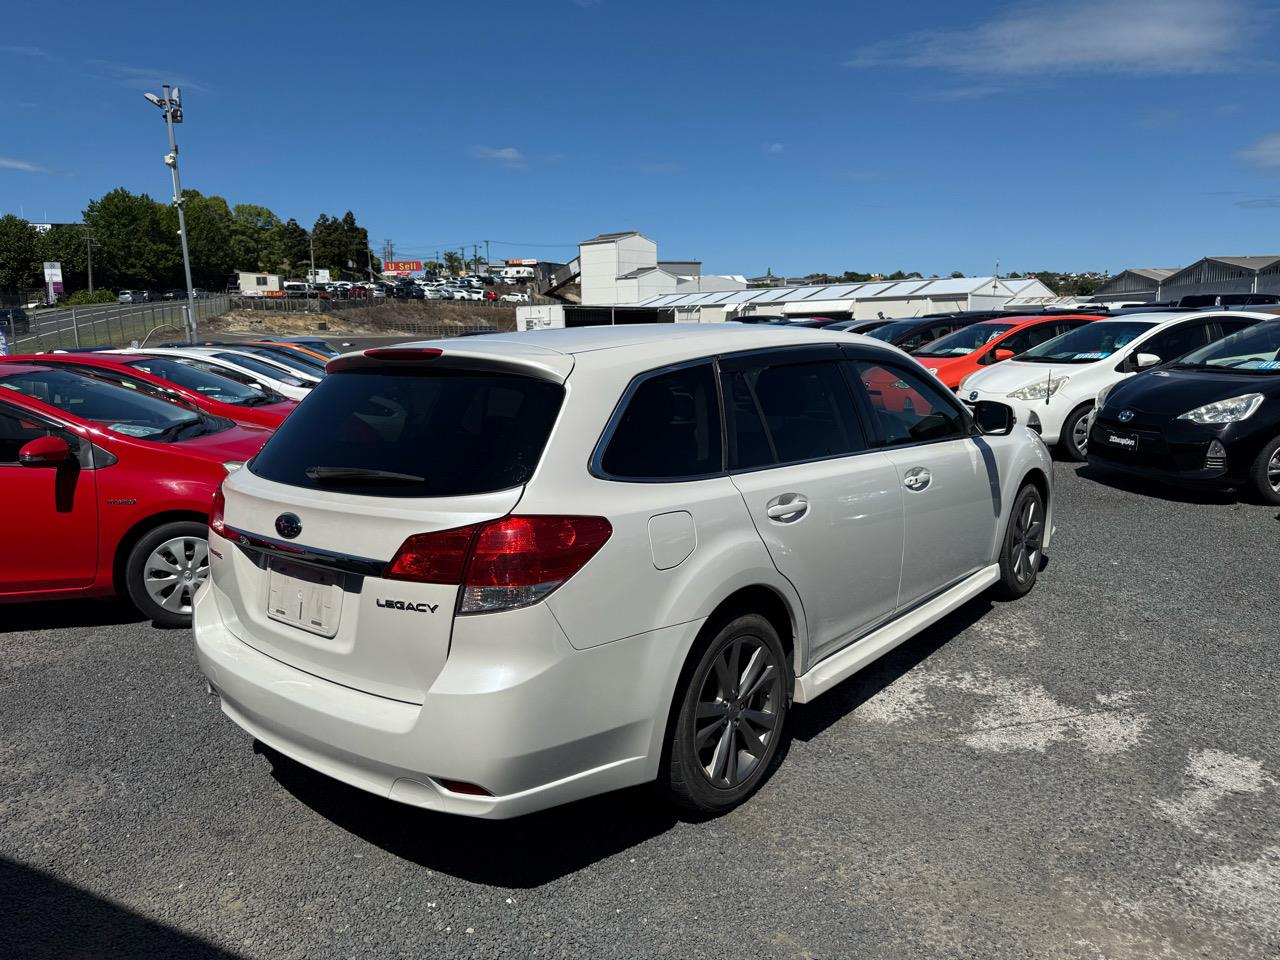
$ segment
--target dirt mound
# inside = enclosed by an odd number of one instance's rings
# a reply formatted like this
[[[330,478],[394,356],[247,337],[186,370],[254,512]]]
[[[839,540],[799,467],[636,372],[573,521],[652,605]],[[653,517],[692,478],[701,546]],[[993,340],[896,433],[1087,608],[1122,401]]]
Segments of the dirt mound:
[[[437,335],[448,335],[452,327],[458,332],[487,327],[503,332],[515,330],[515,308],[471,303],[397,301],[390,303],[330,312],[234,310],[201,323],[202,335],[224,332],[287,335],[330,333],[338,335],[371,335],[400,332],[420,333],[429,331]]]

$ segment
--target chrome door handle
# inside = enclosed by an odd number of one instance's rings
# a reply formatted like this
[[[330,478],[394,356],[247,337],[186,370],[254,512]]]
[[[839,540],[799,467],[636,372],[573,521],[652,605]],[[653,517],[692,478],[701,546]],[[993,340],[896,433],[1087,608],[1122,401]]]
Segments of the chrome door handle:
[[[931,473],[927,468],[921,467],[916,467],[909,470],[904,474],[903,483],[906,488],[913,491],[921,491],[927,488],[931,481]]]
[[[808,501],[802,495],[791,493],[781,495],[771,500],[767,506],[766,513],[769,519],[783,523],[792,522],[799,519],[807,512],[809,505]]]

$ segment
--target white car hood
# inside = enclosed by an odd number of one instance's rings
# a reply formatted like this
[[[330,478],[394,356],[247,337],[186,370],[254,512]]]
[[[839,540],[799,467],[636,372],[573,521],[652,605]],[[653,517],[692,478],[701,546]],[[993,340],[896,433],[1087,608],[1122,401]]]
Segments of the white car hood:
[[[1051,373],[1053,377],[1070,376],[1082,370],[1092,368],[1092,364],[1066,363],[1032,363],[1009,360],[997,364],[970,377],[964,384],[964,391],[974,389],[986,392],[1009,393],[1035,382],[1047,380]]]

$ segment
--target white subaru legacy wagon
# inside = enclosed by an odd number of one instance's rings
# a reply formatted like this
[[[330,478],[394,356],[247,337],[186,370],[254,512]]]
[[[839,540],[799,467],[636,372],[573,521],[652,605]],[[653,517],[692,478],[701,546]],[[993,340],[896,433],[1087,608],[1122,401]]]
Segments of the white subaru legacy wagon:
[[[1035,584],[1052,532],[1052,463],[1043,442],[1003,404],[984,401],[970,411],[913,360],[890,345],[855,335],[732,325],[657,325],[543,331],[413,344],[344,355],[249,464],[226,478],[210,516],[210,577],[195,599],[194,629],[199,660],[228,717],[263,744],[335,779],[422,808],[483,817],[511,817],[613,789],[654,781],[676,803],[710,814],[731,809],[760,787],[779,758],[790,706],[809,701],[988,588],[1016,598]]]

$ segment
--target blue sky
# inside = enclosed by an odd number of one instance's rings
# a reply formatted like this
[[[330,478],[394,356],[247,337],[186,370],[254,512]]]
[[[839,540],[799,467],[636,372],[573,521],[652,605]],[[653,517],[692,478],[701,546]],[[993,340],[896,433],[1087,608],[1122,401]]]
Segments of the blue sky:
[[[140,92],[174,80],[182,84],[187,121],[180,129],[184,185],[237,202],[257,202],[309,226],[319,212],[354,210],[376,243],[392,237],[398,256],[432,256],[437,248],[493,239],[493,255],[566,259],[576,241],[606,230],[639,229],[656,240],[663,258],[702,258],[709,272],[963,271],[1085,269],[1184,265],[1205,254],[1280,253],[1279,8],[1248,0],[1051,0],[1032,4],[925,2],[906,4],[541,0],[454,5],[297,3],[149,4],[121,2],[12,5],[0,37],[0,213],[23,211],[30,220],[75,221],[87,200],[117,186],[164,197],[168,191],[163,124]]]

